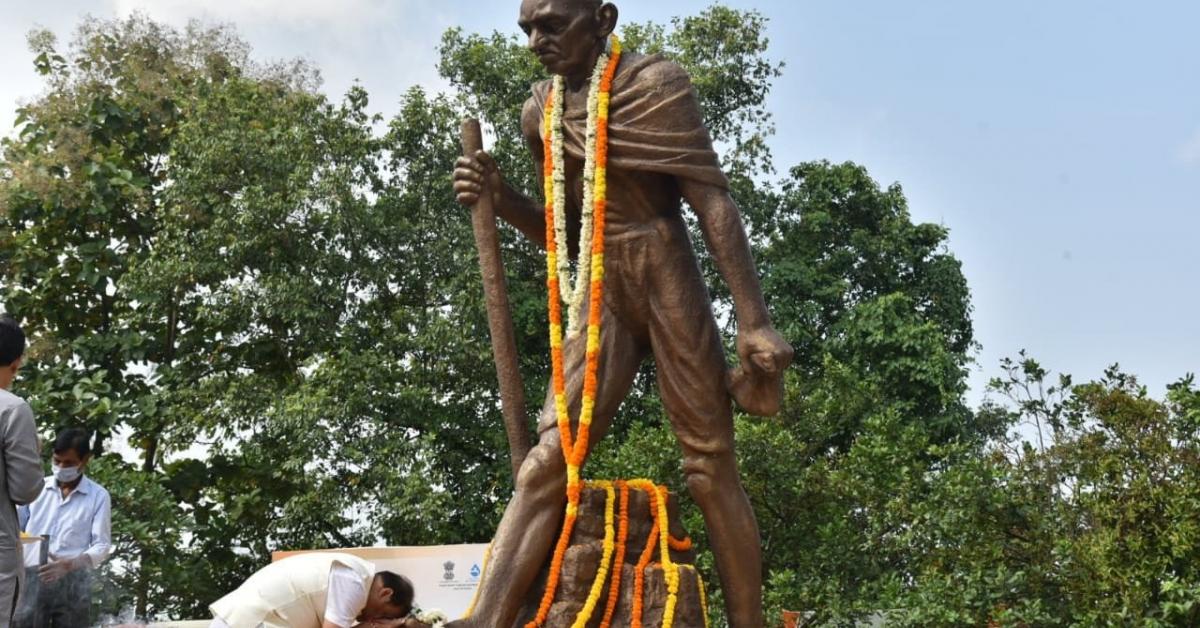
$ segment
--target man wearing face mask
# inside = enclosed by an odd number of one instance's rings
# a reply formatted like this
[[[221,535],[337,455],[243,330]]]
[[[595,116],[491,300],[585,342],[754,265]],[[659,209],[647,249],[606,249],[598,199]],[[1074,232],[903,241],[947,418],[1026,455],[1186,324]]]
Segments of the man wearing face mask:
[[[54,443],[52,461],[53,475],[45,479],[43,492],[30,506],[22,508],[21,517],[26,533],[37,536],[46,535],[50,538],[50,562],[29,571],[30,581],[37,580],[36,614],[38,626],[75,628],[90,625],[91,595],[91,571],[98,567],[111,554],[111,500],[108,491],[84,475],[91,456],[89,433],[77,427],[61,430]],[[33,626],[33,613],[23,613],[18,618],[18,625]]]
[[[7,628],[10,624],[19,595],[25,587],[18,519],[16,506],[29,503],[37,498],[41,489],[42,466],[33,414],[28,404],[18,397],[8,392],[21,365],[26,343],[23,331],[12,318],[0,315],[0,628]]]

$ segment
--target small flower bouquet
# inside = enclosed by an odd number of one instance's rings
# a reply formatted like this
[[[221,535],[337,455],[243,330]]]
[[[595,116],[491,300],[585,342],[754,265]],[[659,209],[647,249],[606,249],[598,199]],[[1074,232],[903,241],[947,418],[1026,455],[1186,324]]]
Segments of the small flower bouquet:
[[[412,615],[420,622],[426,624],[434,628],[442,628],[449,619],[443,611],[436,609],[423,610],[417,608]]]

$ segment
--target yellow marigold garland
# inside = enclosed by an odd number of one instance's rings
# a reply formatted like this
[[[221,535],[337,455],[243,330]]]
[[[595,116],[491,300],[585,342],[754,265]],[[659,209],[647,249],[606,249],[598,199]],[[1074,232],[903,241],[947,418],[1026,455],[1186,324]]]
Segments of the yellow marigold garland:
[[[623,567],[626,553],[629,527],[628,507],[629,503],[629,487],[627,482],[618,480],[617,484],[620,490],[620,525],[617,537],[616,555],[613,563],[614,567],[606,610],[599,628],[609,628],[617,606],[623,574]]]
[[[605,590],[605,583],[612,577],[606,608],[600,624],[601,628],[610,628],[619,598],[622,567],[625,559],[629,527],[629,489],[641,490],[648,496],[652,525],[643,552],[636,563],[631,628],[641,628],[644,605],[645,572],[657,550],[668,590],[668,598],[663,617],[663,628],[671,628],[675,618],[682,573],[685,569],[694,571],[694,566],[677,564],[671,559],[670,550],[685,551],[692,546],[691,538],[677,540],[669,534],[669,513],[667,507],[668,489],[649,480],[642,479],[626,481],[591,481],[584,483],[587,488],[606,490],[605,534],[601,561],[585,604],[573,623],[573,628],[583,628],[591,621]],[[561,556],[565,551],[556,551],[556,560],[552,561],[548,589],[552,581],[556,585],[561,572]],[[706,624],[708,625],[706,592],[697,573],[697,582]],[[538,615],[547,614],[554,597],[544,595]],[[546,620],[543,616],[526,626],[539,626]],[[560,537],[560,546],[569,539],[569,534]],[[617,508],[617,490],[620,490],[620,504]],[[618,513],[620,522],[617,528]]]
[[[552,383],[558,417],[567,413],[567,407],[563,369],[561,303],[557,297],[559,293],[559,279],[557,273],[557,241],[555,229],[556,198],[560,198],[555,189],[554,134],[562,131],[555,126],[556,119],[561,123],[561,116],[556,117],[555,112],[560,106],[561,96],[552,90],[546,101],[543,135],[545,157],[543,174],[544,192],[546,199],[546,235],[549,301],[550,337],[552,364]],[[544,623],[552,604],[563,560],[578,509],[569,504],[563,526],[552,560],[549,580],[535,619],[527,624],[525,628],[534,628]],[[572,447],[570,427],[560,420],[559,424],[564,450],[570,451]]]
[[[585,187],[591,182],[592,216],[590,258],[590,301],[584,384],[577,439],[572,435],[566,394],[563,349],[563,329],[561,297],[565,294],[560,273],[569,254],[565,230],[565,159],[563,155],[563,115],[565,99],[562,77],[555,77],[552,91],[546,101],[543,133],[544,151],[544,187],[546,198],[547,283],[549,298],[550,339],[555,406],[567,472],[567,503],[563,527],[552,559],[549,578],[536,618],[527,624],[527,628],[539,627],[548,616],[557,588],[562,562],[575,524],[582,487],[580,470],[587,454],[596,395],[603,288],[605,210],[607,205],[606,183],[609,94],[621,54],[620,40],[613,35],[610,48],[598,59],[592,82],[598,92],[593,113],[589,97],[588,128],[596,137],[595,158],[586,160],[595,170],[585,173]],[[581,241],[581,260],[587,250]]]
[[[598,59],[589,91],[587,134],[585,142],[584,187],[578,277],[571,281],[566,228],[566,188],[563,119],[565,100],[564,79],[556,75],[545,105],[543,132],[543,174],[546,220],[547,280],[554,403],[567,471],[567,503],[563,526],[551,563],[548,581],[536,616],[525,628],[537,628],[545,622],[557,591],[563,561],[577,519],[583,487],[580,470],[587,456],[596,398],[604,276],[604,256],[607,197],[608,122],[611,88],[622,52],[620,40],[614,35],[609,49]],[[632,627],[640,628],[643,603],[644,572],[658,549],[669,592],[662,628],[671,628],[677,603],[681,568],[671,561],[670,550],[687,551],[693,546],[689,538],[678,540],[670,535],[666,503],[667,489],[645,479],[625,482],[588,482],[587,486],[606,490],[605,533],[603,557],[585,605],[574,622],[574,628],[586,627],[598,606],[610,571],[614,574],[601,627],[609,628],[617,604],[628,535],[628,495],[631,488],[642,490],[649,498],[654,523],[635,573]],[[565,383],[564,332],[574,337],[580,330],[583,285],[590,286],[584,383],[577,435],[572,433]],[[621,491],[619,532],[614,530],[617,488]],[[563,327],[563,301],[568,306],[568,327]],[[706,597],[700,582],[702,602]]]
[[[610,481],[587,482],[589,488],[599,488],[606,491],[606,502],[605,517],[606,529],[601,562],[588,597],[583,608],[573,624],[572,628],[585,628],[599,603],[610,568],[614,552],[614,510],[616,499],[614,483]]]

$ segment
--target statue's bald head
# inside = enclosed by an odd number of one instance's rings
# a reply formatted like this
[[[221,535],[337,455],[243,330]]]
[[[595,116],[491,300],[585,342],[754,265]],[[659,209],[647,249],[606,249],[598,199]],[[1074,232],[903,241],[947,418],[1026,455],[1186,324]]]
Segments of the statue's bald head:
[[[606,44],[608,37],[615,30],[618,14],[616,5],[600,0],[522,0],[518,24],[529,37],[529,47],[550,72],[574,78],[591,75],[591,66]]]
[[[585,11],[594,12],[604,5],[604,0],[523,0],[522,5],[522,13],[525,13],[527,8],[533,10],[548,5],[553,5],[554,7],[573,11]]]
[[[589,10],[593,11],[601,7],[603,3],[603,0],[543,0],[541,1],[556,2],[578,10]]]

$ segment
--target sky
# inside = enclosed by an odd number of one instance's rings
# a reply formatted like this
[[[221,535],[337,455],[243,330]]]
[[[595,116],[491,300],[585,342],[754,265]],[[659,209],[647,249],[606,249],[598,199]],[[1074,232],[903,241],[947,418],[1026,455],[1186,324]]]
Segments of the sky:
[[[973,403],[983,399],[986,380],[1000,374],[999,360],[1025,349],[1052,371],[1072,373],[1078,381],[1099,377],[1106,366],[1118,363],[1160,397],[1168,384],[1200,369],[1200,281],[1200,36],[1200,4],[1191,0],[1128,2],[1085,0],[972,2],[958,0],[818,2],[803,0],[725,0],[727,7],[757,10],[769,18],[770,56],[787,64],[768,102],[779,130],[772,142],[779,170],[810,160],[853,161],[865,166],[881,184],[901,183],[915,220],[948,226],[950,250],[961,260],[973,294],[976,336],[981,346],[971,378]],[[516,34],[517,0],[206,0],[0,0],[0,134],[10,135],[16,105],[42,89],[24,44],[25,33],[36,25],[50,29],[65,43],[82,15],[123,16],[137,10],[176,26],[194,18],[235,23],[260,60],[307,58],[323,71],[325,92],[337,98],[358,80],[372,96],[372,110],[391,116],[408,87],[445,88],[435,69],[439,35],[448,28]],[[623,21],[659,21],[702,11],[708,1],[619,0]]]

